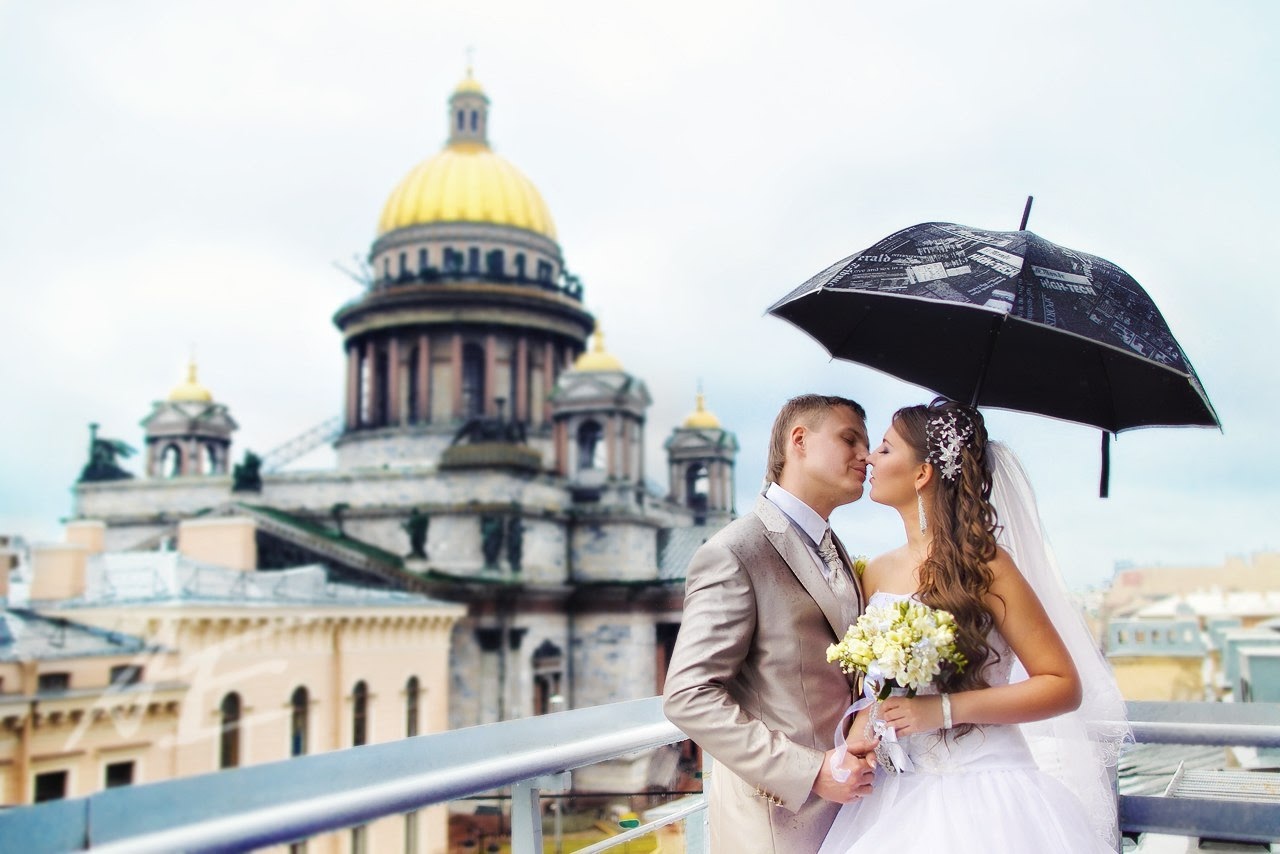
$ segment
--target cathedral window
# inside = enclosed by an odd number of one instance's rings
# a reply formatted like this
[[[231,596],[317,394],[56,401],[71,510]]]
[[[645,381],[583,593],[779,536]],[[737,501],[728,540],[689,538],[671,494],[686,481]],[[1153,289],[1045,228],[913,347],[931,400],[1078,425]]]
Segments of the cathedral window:
[[[465,110],[457,110],[457,129],[460,131],[465,129]]]
[[[485,387],[485,355],[482,347],[474,343],[469,343],[463,346],[462,363],[462,401],[464,417],[478,416],[483,414]]]
[[[411,273],[408,263],[408,256],[406,252],[399,252],[399,277],[402,281],[411,276]]]
[[[360,746],[366,744],[368,739],[368,689],[365,681],[358,681],[353,691],[353,719],[352,740],[353,746]]]
[[[552,276],[552,266],[549,262],[540,260],[537,264],[537,281],[550,284]]]
[[[418,271],[420,275],[425,275],[428,268],[428,248],[419,248],[418,267]]]
[[[517,253],[514,257],[513,261],[515,268],[515,276],[517,280],[524,281],[526,278],[526,261],[524,253]]]
[[[480,249],[477,247],[470,247],[468,250],[468,273],[474,275],[480,275]]]
[[[685,473],[685,504],[694,512],[695,524],[705,524],[708,506],[709,480],[707,465],[698,461],[688,466]]]
[[[593,420],[587,420],[580,425],[577,432],[578,460],[577,469],[582,470],[603,468],[603,430],[600,424]]]
[[[472,131],[476,131],[478,126],[478,112],[473,109],[470,113],[470,128]]]
[[[443,262],[445,272],[449,274],[461,274],[463,267],[463,254],[449,246],[444,249]]]
[[[180,448],[175,444],[168,444],[161,453],[160,473],[163,478],[172,478],[181,475],[182,471],[182,456]]]
[[[420,682],[415,675],[409,679],[406,685],[406,737],[412,737],[419,734],[420,718]]]
[[[223,697],[220,709],[221,714],[220,729],[220,751],[219,768],[237,768],[240,764],[241,732],[241,702],[239,694],[232,692]]]
[[[492,278],[500,279],[505,277],[504,262],[504,253],[498,248],[487,253],[485,257],[487,275]]]
[[[298,756],[305,755],[308,751],[309,694],[305,687],[299,685],[293,693],[290,702],[291,709],[290,728],[290,756]]]

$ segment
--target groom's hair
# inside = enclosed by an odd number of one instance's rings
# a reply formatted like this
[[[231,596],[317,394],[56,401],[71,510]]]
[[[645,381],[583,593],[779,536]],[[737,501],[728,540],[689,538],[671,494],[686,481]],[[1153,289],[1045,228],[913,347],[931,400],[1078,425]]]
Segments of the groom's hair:
[[[784,404],[777,416],[772,428],[766,471],[766,482],[778,482],[786,460],[785,454],[789,435],[794,426],[802,425],[810,429],[818,428],[832,408],[844,406],[852,409],[866,423],[866,412],[861,405],[850,399],[837,396],[813,394],[806,394],[792,398]]]

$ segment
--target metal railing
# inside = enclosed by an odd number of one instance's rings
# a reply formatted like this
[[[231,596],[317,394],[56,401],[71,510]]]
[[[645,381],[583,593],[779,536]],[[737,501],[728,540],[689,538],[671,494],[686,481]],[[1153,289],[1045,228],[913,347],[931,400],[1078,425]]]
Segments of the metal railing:
[[[145,852],[241,850],[289,842],[436,804],[511,787],[512,850],[518,854],[542,852],[542,792],[564,790],[571,770],[684,740],[683,733],[663,717],[659,697],[644,699],[447,732],[146,785],[112,789],[87,797],[12,809],[0,814],[0,849],[33,852],[80,850]],[[1119,796],[1120,829],[1127,834],[1152,832],[1240,841],[1280,841],[1280,802],[1251,802],[1243,799]],[[1138,743],[1280,747],[1280,704],[1129,703],[1129,713]],[[705,852],[705,802],[693,800],[660,819],[585,850],[599,852],[674,821],[689,821],[686,843],[689,852]]]

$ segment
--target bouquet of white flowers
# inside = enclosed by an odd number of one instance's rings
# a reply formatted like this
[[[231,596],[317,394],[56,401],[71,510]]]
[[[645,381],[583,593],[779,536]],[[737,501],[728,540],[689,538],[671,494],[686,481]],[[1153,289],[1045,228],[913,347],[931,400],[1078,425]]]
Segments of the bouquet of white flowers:
[[[961,672],[968,662],[955,645],[955,620],[951,613],[911,600],[902,600],[883,606],[870,606],[841,640],[827,649],[827,661],[838,664],[845,673],[865,673],[864,698],[849,706],[845,718],[870,705],[874,705],[867,727],[867,735],[880,738],[876,752],[883,767],[896,774],[913,769],[905,750],[897,742],[894,729],[879,718],[879,703],[896,691],[912,696],[949,666]],[[849,772],[842,767],[846,743],[838,726],[836,744],[839,752],[830,760],[836,779],[846,780]]]
[[[827,662],[838,663],[845,673],[862,672],[876,684],[877,700],[887,699],[894,687],[907,689],[908,696],[912,696],[940,674],[944,665],[950,665],[961,671],[968,662],[955,645],[955,619],[949,612],[933,608],[913,600],[903,600],[886,605],[868,607],[857,623],[849,628],[841,641],[827,649]]]

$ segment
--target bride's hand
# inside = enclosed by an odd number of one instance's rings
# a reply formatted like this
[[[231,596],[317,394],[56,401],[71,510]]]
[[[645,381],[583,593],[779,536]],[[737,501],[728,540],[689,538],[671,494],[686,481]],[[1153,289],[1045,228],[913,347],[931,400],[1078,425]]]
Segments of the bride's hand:
[[[891,697],[883,701],[880,708],[880,717],[888,724],[894,727],[896,735],[901,737],[913,734],[938,730],[943,726],[943,717],[940,697],[936,695],[911,697]]]

